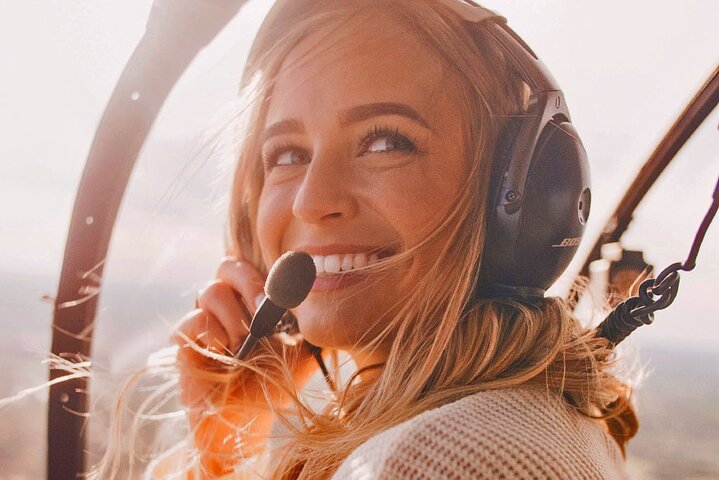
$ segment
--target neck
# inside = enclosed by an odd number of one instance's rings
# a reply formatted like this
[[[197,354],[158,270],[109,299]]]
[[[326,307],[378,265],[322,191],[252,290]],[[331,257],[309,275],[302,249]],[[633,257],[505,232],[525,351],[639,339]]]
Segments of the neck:
[[[363,382],[375,380],[383,370],[383,366],[386,362],[389,355],[389,347],[384,348],[380,345],[371,349],[368,347],[363,347],[349,351],[349,353],[353,359],[360,373],[360,378]]]

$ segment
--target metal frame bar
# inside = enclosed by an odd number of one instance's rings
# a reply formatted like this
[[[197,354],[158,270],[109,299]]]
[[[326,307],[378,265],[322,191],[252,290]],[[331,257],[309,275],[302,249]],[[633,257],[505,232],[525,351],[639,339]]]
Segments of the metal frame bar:
[[[91,359],[93,330],[102,279],[103,266],[119,208],[131,173],[146,138],[161,108],[174,85],[193,59],[235,15],[246,0],[175,2],[157,0],[153,6],[145,33],[126,65],[114,90],[98,127],[87,160],[73,210],[53,316],[52,354],[75,363]],[[88,411],[89,380],[85,377],[59,382],[51,386],[49,393],[47,479],[75,480],[86,473],[85,451],[86,447],[85,424]],[[68,374],[64,370],[50,367],[50,381]]]
[[[602,230],[602,232],[587,256],[579,275],[588,275],[590,262],[601,258],[601,246],[605,244],[619,241],[621,237],[632,221],[633,213],[664,170],[700,125],[714,109],[719,102],[719,66],[717,66],[659,143],[640,170],[620,201]]]

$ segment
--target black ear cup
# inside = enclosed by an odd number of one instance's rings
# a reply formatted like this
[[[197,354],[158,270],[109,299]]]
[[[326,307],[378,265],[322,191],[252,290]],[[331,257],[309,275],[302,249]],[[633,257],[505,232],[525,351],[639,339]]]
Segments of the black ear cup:
[[[529,47],[507,24],[505,19],[478,5],[473,0],[463,0],[469,9],[455,8],[467,21],[482,29],[491,44],[499,50],[511,73],[521,80],[529,95],[520,111],[507,115],[494,154],[487,194],[487,212],[484,227],[484,247],[479,267],[475,297],[512,297],[538,304],[545,292],[566,268],[575,254],[583,233],[591,208],[589,169],[585,150],[574,127],[560,87],[547,68]],[[484,39],[477,35],[479,53],[485,49]]]
[[[501,186],[513,161],[516,147],[517,132],[522,129],[521,120],[511,120],[506,126],[498,144],[489,200],[485,242],[479,278],[479,295],[491,296],[502,295],[526,297],[542,297],[545,291],[566,268],[576,252],[584,230],[591,206],[590,175],[586,152],[572,123],[552,120],[545,124],[533,152],[523,191],[509,191]]]

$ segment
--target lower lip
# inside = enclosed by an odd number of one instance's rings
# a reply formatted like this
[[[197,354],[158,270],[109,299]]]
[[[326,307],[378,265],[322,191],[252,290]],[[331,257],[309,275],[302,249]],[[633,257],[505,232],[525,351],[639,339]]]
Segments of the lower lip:
[[[366,277],[366,275],[358,273],[339,273],[341,274],[326,275],[318,275],[313,283],[312,292],[324,292],[342,289],[358,283]]]

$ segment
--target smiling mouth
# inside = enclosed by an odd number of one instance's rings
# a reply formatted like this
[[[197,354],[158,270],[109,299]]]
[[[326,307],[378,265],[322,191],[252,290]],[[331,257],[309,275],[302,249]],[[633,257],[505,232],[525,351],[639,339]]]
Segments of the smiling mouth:
[[[323,255],[312,255],[318,275],[331,275],[350,272],[365,268],[393,255],[392,253],[386,250],[376,250],[369,252],[347,253]]]
[[[311,256],[315,265],[317,274],[311,290],[312,294],[330,294],[360,283],[367,278],[370,273],[366,268],[396,254],[400,250],[399,245],[390,245],[377,246],[354,244],[345,244],[336,243],[324,245],[309,245],[299,246],[291,249],[303,251]]]

